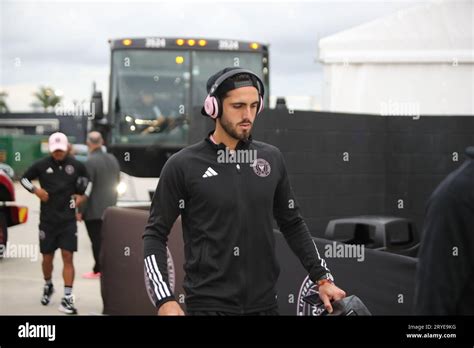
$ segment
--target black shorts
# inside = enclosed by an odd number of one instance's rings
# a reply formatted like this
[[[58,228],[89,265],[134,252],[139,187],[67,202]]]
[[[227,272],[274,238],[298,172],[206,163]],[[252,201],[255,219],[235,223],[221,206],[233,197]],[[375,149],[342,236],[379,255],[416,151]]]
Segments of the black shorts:
[[[77,251],[77,225],[75,220],[70,222],[63,222],[58,224],[46,223],[42,222],[39,226],[39,234],[40,252],[43,254],[50,254],[55,252],[58,248],[73,252]]]

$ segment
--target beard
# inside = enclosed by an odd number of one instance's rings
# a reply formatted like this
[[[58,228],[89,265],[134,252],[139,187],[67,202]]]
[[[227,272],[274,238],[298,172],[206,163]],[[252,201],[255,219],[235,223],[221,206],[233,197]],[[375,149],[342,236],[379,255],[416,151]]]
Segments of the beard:
[[[224,130],[228,135],[237,140],[247,140],[250,136],[253,125],[251,121],[247,119],[246,119],[236,124],[233,124],[223,117],[221,117],[220,120],[221,125]],[[239,129],[239,125],[243,123],[249,123],[250,125],[249,129]]]

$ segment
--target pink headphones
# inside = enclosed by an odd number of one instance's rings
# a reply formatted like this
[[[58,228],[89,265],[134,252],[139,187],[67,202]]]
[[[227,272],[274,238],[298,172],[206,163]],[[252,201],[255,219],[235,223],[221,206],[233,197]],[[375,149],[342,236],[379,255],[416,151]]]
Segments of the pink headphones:
[[[221,102],[219,98],[215,96],[215,93],[218,88],[224,81],[230,77],[241,74],[248,74],[256,78],[257,82],[257,88],[259,95],[259,103],[258,108],[257,115],[263,110],[264,106],[264,102],[263,98],[264,94],[264,85],[262,81],[256,74],[249,70],[245,69],[235,69],[225,73],[218,78],[212,86],[204,102],[204,110],[207,115],[214,119],[219,118],[222,114],[222,107]]]

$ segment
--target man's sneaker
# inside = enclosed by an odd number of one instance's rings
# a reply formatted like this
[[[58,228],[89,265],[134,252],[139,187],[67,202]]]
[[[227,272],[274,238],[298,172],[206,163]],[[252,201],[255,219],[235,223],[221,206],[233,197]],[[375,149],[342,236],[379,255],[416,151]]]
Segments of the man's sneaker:
[[[67,296],[62,298],[61,303],[59,307],[59,311],[63,312],[67,314],[77,314],[77,310],[74,306],[74,298],[71,294],[71,296]]]
[[[43,295],[41,299],[41,304],[46,306],[47,305],[50,303],[51,297],[54,292],[54,288],[53,285],[51,285],[45,284],[44,287],[43,291]]]
[[[85,279],[100,279],[101,275],[101,273],[99,272],[96,273],[92,272],[89,272],[85,273],[81,276]]]

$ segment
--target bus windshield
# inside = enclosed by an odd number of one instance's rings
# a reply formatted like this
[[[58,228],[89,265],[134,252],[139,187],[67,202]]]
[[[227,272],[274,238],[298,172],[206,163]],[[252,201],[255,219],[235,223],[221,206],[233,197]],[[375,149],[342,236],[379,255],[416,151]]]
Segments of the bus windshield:
[[[113,53],[112,84],[111,97],[115,126],[114,133],[115,142],[124,143],[161,142],[182,143],[186,137],[186,107],[188,103],[190,84],[189,61],[189,53],[185,52],[138,50],[118,50]]]
[[[127,49],[113,51],[112,60],[111,93],[111,108],[112,122],[116,125],[113,129],[113,143],[119,143],[187,145],[190,115],[193,107],[202,105],[207,94],[206,87],[207,79],[213,74],[224,67],[237,66],[252,70],[262,78],[262,53],[257,52],[170,50]]]

